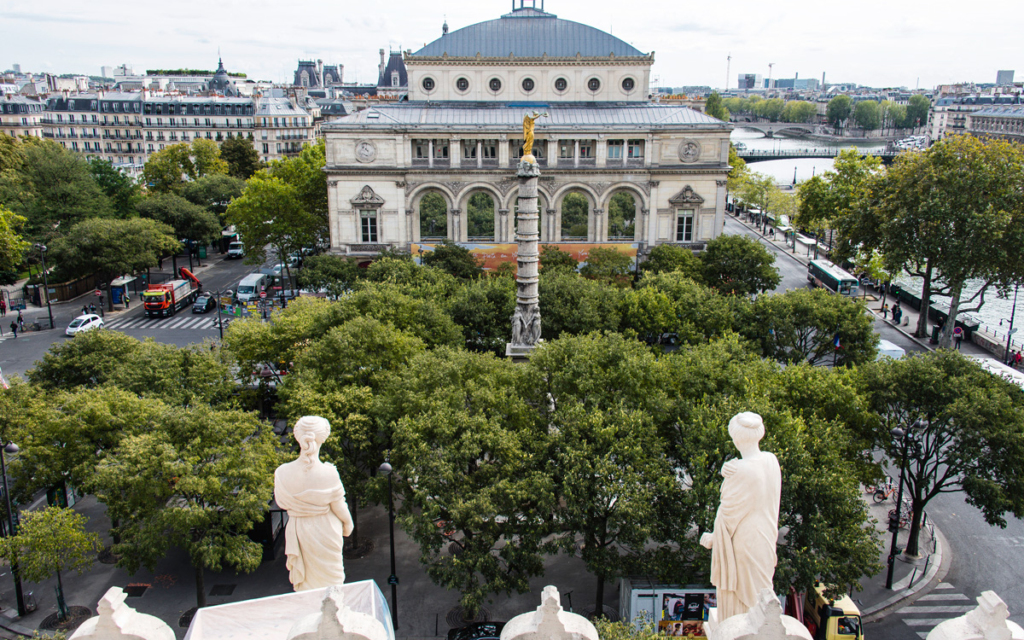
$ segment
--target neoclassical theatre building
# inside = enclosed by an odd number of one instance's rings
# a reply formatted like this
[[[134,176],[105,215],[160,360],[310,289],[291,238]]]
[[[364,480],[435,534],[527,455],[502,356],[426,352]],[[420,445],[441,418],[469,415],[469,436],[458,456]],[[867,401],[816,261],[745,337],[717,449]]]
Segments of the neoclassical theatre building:
[[[642,251],[660,243],[677,243],[697,250],[721,232],[724,220],[730,125],[688,107],[652,103],[649,79],[654,57],[603,31],[553,15],[519,0],[520,6],[502,17],[449,32],[416,52],[405,52],[409,91],[406,101],[373,107],[325,124],[332,249],[339,254],[370,256],[386,248],[406,248],[447,238],[462,243],[515,243],[516,165],[522,154],[522,116],[535,111],[548,115],[537,120],[534,152],[543,174],[540,181],[541,239],[544,243],[625,243]]]

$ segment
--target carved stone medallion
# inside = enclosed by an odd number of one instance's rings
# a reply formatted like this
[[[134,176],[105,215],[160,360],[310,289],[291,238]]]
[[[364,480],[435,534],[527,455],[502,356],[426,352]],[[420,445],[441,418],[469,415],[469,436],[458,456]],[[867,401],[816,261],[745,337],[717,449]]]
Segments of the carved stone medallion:
[[[377,158],[377,149],[373,142],[366,140],[362,140],[356,143],[355,152],[356,160],[362,163],[371,163]]]
[[[681,162],[686,163],[693,163],[699,160],[701,152],[701,147],[699,142],[691,139],[685,139],[680,143],[678,153]]]

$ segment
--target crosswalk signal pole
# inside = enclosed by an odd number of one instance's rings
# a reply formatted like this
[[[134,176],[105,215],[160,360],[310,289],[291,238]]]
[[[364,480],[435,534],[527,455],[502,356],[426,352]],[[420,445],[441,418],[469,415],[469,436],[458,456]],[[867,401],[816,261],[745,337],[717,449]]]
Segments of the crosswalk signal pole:
[[[223,310],[221,306],[222,302],[221,291],[217,291],[217,305],[218,325],[219,335],[221,343],[223,343],[223,316],[222,312]]]

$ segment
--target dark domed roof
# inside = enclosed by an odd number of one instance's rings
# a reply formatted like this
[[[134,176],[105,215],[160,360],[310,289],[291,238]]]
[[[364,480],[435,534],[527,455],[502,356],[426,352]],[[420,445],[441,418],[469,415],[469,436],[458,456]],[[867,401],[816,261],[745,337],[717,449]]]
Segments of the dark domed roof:
[[[508,57],[510,53],[517,57],[539,58],[543,56],[562,58],[574,57],[578,54],[584,57],[607,57],[612,54],[617,57],[644,57],[644,53],[613,35],[580,23],[559,19],[555,15],[531,8],[520,8],[497,19],[474,24],[444,35],[413,54],[414,57],[442,57],[445,53],[450,57],[475,57],[478,53],[483,57]]]

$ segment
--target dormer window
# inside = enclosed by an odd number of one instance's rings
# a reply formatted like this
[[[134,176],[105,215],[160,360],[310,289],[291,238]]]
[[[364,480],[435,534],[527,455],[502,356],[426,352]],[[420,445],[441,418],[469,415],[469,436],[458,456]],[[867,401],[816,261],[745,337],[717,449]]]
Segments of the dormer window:
[[[396,70],[391,73],[391,86],[394,87],[398,87],[399,85],[399,74]]]

